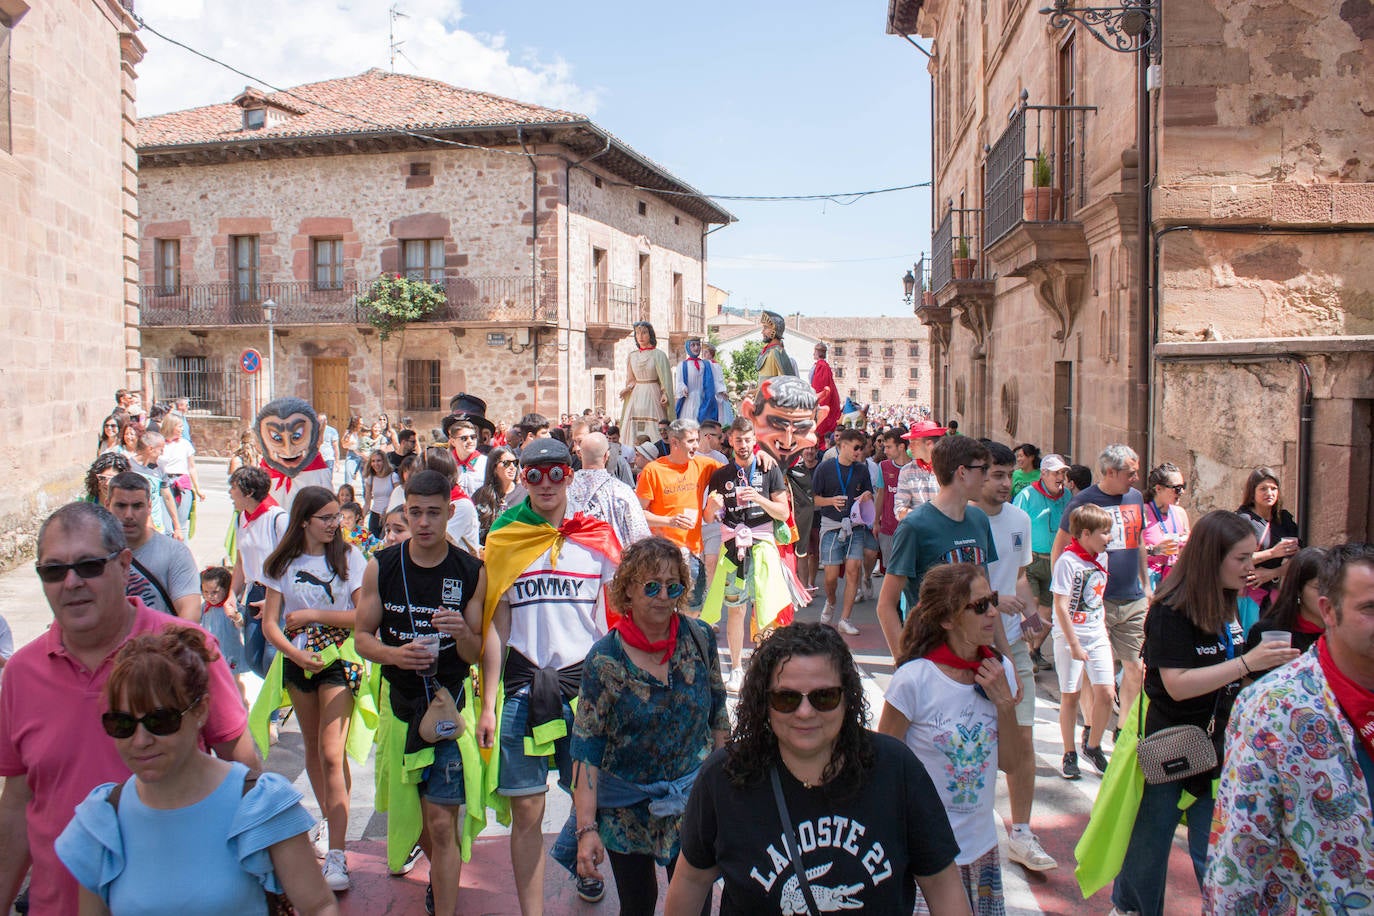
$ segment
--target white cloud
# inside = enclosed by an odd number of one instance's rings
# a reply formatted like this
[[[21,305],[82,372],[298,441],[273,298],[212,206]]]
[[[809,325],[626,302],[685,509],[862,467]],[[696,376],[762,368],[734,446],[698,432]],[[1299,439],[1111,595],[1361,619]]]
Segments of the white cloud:
[[[207,0],[139,0],[137,12],[153,29],[278,87],[358,74],[372,67],[388,68],[388,0],[238,0],[232,3]],[[507,49],[504,36],[462,30],[462,0],[402,0],[397,7],[407,16],[396,21],[396,40],[403,43],[396,61],[396,72],[411,73],[536,104],[594,114],[598,94],[575,84],[571,66],[560,57]],[[231,100],[249,82],[242,76],[197,57],[145,31],[140,35],[149,52],[138,68],[138,110],[142,116]]]

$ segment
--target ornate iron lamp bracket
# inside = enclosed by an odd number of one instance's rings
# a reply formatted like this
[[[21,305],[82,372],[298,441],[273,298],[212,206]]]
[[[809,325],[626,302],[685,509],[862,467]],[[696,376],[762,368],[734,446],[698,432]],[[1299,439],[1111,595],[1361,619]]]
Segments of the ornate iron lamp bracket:
[[[1052,6],[1039,9],[1041,14],[1050,16],[1050,25],[1055,28],[1064,28],[1076,20],[1096,39],[1111,50],[1126,53],[1154,50],[1158,43],[1160,31],[1160,10],[1157,0],[1121,0],[1120,6],[1104,7],[1072,7],[1069,0],[1055,0]]]

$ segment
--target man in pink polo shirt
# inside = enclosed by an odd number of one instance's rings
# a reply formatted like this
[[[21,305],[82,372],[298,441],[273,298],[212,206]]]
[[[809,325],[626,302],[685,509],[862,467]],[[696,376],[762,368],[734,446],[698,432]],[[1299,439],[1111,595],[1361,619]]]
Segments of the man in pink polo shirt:
[[[6,780],[0,799],[0,912],[8,912],[31,861],[33,866],[30,895],[32,913],[73,914],[78,910],[78,886],[54,854],[54,841],[70,819],[76,805],[98,784],[125,780],[130,774],[101,725],[102,693],[116,651],[131,637],[173,626],[193,626],[124,595],[131,557],[119,522],[103,507],[78,501],[58,509],[40,528],[36,566],[55,619],[48,632],[16,652],[6,667],[4,691],[0,691],[0,776]],[[202,738],[219,756],[260,768],[260,761],[246,727],[246,711],[227,664],[219,657],[210,665],[210,714]]]

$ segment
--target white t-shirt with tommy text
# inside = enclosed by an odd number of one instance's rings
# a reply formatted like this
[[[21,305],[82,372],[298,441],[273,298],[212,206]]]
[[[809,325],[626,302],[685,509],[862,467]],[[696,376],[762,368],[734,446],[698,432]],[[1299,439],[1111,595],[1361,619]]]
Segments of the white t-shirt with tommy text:
[[[927,659],[916,659],[900,667],[889,682],[885,701],[911,722],[903,740],[925,767],[939,793],[960,851],[955,862],[966,866],[997,846],[995,803],[998,766],[998,716],[995,704],[977,692],[976,685],[958,683]],[[1008,658],[1002,661],[1009,685],[1014,684],[1015,672]]]
[[[616,565],[602,555],[569,540],[563,541],[556,565],[550,562],[550,554],[547,550],[513,584],[505,594],[510,610],[510,637],[507,646],[519,652],[539,668],[550,667],[563,668],[583,661],[592,645],[608,632],[605,589],[615,574]]]
[[[1087,645],[1105,636],[1105,627],[1103,597],[1107,586],[1107,575],[1102,569],[1087,562],[1066,549],[1054,566],[1051,582],[1051,593],[1067,596],[1069,617],[1081,645]],[[1054,636],[1063,637],[1059,617],[1054,615]],[[1096,558],[1099,565],[1105,567],[1108,554],[1102,553]]]
[[[987,565],[990,588],[1002,595],[1015,595],[1017,582],[1020,571],[1032,562],[1031,541],[1031,523],[1029,515],[1023,510],[1007,502],[998,514],[988,516],[998,559]],[[1014,613],[1002,613],[1001,618],[1008,643],[1014,642],[1021,637],[1022,630],[1021,615]]]

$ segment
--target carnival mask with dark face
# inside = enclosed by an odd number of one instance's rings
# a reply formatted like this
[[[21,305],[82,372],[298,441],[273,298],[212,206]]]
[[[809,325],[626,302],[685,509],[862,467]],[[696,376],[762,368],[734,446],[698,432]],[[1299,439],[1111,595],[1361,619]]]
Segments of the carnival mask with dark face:
[[[806,447],[814,447],[817,443],[816,427],[829,414],[829,407],[816,404],[816,399],[808,384],[793,376],[783,376],[763,381],[761,388],[763,407],[756,409],[753,399],[746,398],[739,404],[740,415],[753,421],[757,444],[785,467],[790,467]],[[793,408],[777,406],[777,388],[804,386],[805,391],[791,392],[781,399],[788,403],[812,403],[811,407],[804,406]]]
[[[688,358],[697,359],[701,357],[701,341],[696,339],[690,339],[685,342],[685,348]]]
[[[263,462],[270,468],[289,477],[293,477],[311,463],[318,454],[321,430],[315,409],[305,400],[294,396],[274,400],[265,405],[257,416],[254,429],[263,454]]]

